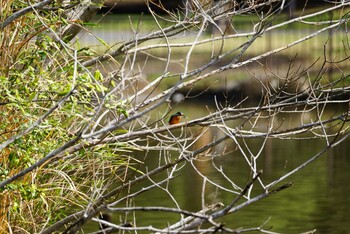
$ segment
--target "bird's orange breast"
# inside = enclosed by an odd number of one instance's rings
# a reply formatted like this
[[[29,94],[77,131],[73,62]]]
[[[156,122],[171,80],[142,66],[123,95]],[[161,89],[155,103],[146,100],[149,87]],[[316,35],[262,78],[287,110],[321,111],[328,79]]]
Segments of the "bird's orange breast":
[[[171,125],[179,123],[181,118],[180,116],[172,116],[169,121],[170,126]]]

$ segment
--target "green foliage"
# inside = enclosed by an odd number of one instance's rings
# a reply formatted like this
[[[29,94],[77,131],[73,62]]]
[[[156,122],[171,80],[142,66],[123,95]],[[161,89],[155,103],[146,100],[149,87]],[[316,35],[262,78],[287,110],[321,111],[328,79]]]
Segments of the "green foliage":
[[[65,13],[62,8],[57,10],[53,7],[39,12],[31,12],[24,15],[0,32],[0,58],[2,62],[0,69],[0,120],[0,142],[4,142],[12,137],[22,133],[35,124],[34,128],[23,136],[17,139],[0,154],[0,181],[5,180],[35,163],[76,136],[76,133],[92,118],[88,113],[94,113],[94,102],[98,97],[99,93],[106,91],[103,74],[98,70],[93,74],[80,65],[79,61],[95,55],[93,51],[86,47],[77,51],[77,57],[73,57],[73,48],[63,46],[61,42],[56,39],[52,32],[58,32],[66,25],[71,24],[65,18]],[[67,153],[31,173],[25,175],[23,179],[8,184],[0,193],[0,199],[4,202],[0,212],[0,230],[4,230],[9,220],[16,220],[16,228],[27,230],[31,232],[46,222],[41,217],[47,217],[49,222],[53,222],[66,215],[67,210],[63,207],[75,208],[88,203],[92,186],[102,186],[103,182],[110,181],[124,172],[119,169],[127,167],[128,162],[126,154],[129,150],[124,143],[113,147],[100,147],[91,151],[83,149],[77,152]],[[27,3],[20,1],[0,2],[0,17],[2,21],[12,13],[27,7]],[[126,108],[116,105],[116,113],[127,115]],[[47,113],[53,112],[36,125],[37,121]],[[31,217],[32,223],[28,221],[30,209],[36,214]],[[53,109],[56,103],[65,100],[58,108]],[[71,95],[66,100],[66,95]]]
[[[72,212],[84,210],[89,217],[95,215],[115,198],[121,202],[133,205],[136,196],[153,188],[136,190],[133,186],[141,181],[149,183],[170,195],[172,202],[177,202],[170,192],[170,180],[185,167],[180,164],[187,161],[193,166],[200,160],[222,154],[227,152],[215,147],[230,137],[239,147],[235,137],[264,138],[262,145],[266,144],[268,137],[293,137],[304,131],[312,130],[312,136],[334,137],[324,132],[332,129],[319,113],[316,117],[303,116],[299,127],[277,123],[277,114],[298,112],[299,102],[310,105],[319,101],[327,103],[329,99],[322,99],[332,88],[346,86],[348,75],[334,81],[324,79],[319,69],[316,76],[310,68],[302,72],[290,61],[290,66],[280,69],[276,61],[266,61],[274,55],[295,58],[296,50],[308,46],[326,52],[325,43],[330,37],[329,33],[313,39],[305,38],[305,43],[295,44],[288,50],[289,44],[311,34],[305,29],[305,35],[296,35],[295,30],[299,22],[277,25],[286,21],[287,17],[283,14],[264,15],[249,6],[240,17],[235,15],[240,11],[231,9],[227,13],[211,12],[212,5],[207,4],[189,14],[169,14],[170,18],[155,15],[151,16],[131,17],[130,21],[115,29],[114,19],[109,27],[112,31],[130,29],[135,37],[129,41],[112,45],[96,36],[97,41],[108,50],[101,56],[91,49],[69,41],[72,26],[97,26],[70,16],[76,6],[86,4],[80,1],[63,7],[60,1],[55,1],[46,6],[35,8],[34,5],[45,1],[34,0],[26,1],[11,0],[0,2],[0,23],[26,8],[31,9],[18,17],[0,31],[0,129],[0,175],[2,186],[0,192],[2,203],[0,210],[0,232],[6,232],[11,226],[11,232],[35,233],[49,226]],[[224,95],[236,90],[236,82],[245,79],[247,72],[252,76],[258,73],[250,63],[257,62],[261,67],[266,80],[255,77],[261,83],[257,87],[262,94],[259,106],[241,109],[241,104],[235,106],[226,95],[224,106],[218,101],[213,112],[206,106],[211,113],[204,117],[194,109],[186,111],[193,117],[183,124],[168,126],[166,119],[181,106],[170,102],[170,95],[177,91],[186,92],[189,100],[197,86],[200,94],[210,87],[217,88],[214,79],[224,80]],[[235,32],[231,35],[209,35],[206,30],[219,18],[231,18]],[[257,150],[244,142],[239,148],[249,168],[249,179],[257,173],[257,156],[252,157]],[[225,176],[226,172],[216,167],[215,171],[223,175],[234,189],[230,196],[239,195],[243,199],[250,198],[251,190],[246,193]],[[149,151],[156,151],[159,157],[149,157],[155,169],[148,168],[145,163]],[[134,146],[148,151],[139,160]],[[199,166],[195,173],[209,182]],[[294,92],[285,87],[295,84],[301,91]],[[274,194],[268,185],[262,195]],[[263,34],[259,34],[270,21],[272,26]],[[202,185],[202,199],[206,194],[205,183],[197,183]],[[215,189],[221,189],[215,181],[208,183]],[[296,80],[304,77],[312,82],[300,81],[301,89]],[[303,23],[303,29],[319,27]],[[340,119],[330,121],[336,129]],[[153,178],[164,178],[168,180],[158,183]],[[269,33],[279,28],[284,30],[275,34]],[[145,24],[139,18],[148,19],[151,23]],[[229,83],[226,75],[232,77],[235,82]],[[202,130],[198,135],[194,127],[199,126]],[[277,81],[270,79],[268,74],[273,74]],[[159,110],[157,120],[152,114]],[[329,18],[325,17],[312,20],[321,21]],[[320,93],[321,99],[312,98]],[[342,45],[333,48],[339,51]],[[194,36],[195,41],[187,41]],[[315,83],[310,87],[305,85]],[[224,209],[231,210],[232,206]]]

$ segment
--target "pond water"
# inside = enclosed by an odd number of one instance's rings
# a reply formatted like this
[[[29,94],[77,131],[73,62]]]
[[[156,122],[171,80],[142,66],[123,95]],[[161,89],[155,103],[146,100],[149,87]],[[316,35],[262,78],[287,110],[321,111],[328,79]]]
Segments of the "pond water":
[[[350,149],[349,138],[337,147],[330,150],[312,163],[280,184],[294,181],[293,186],[223,218],[216,221],[234,229],[259,227],[264,224],[263,228],[282,233],[299,233],[315,230],[319,233],[350,233],[348,226],[350,222],[350,158],[347,153]],[[220,202],[227,205],[237,196],[229,191],[234,189],[232,183],[213,167],[222,168],[228,178],[242,188],[250,178],[250,170],[244,157],[232,140],[227,140],[224,145],[220,145],[217,150],[221,152],[225,146],[230,152],[223,156],[217,156],[212,159],[204,159],[196,161],[193,165],[187,163],[176,173],[177,177],[171,181],[169,190],[171,196],[162,189],[156,189],[142,194],[131,201],[132,206],[153,206],[176,207],[173,198],[182,209],[196,212],[202,209],[201,195],[203,190],[203,177],[198,174],[200,172],[208,178],[205,189],[204,201],[206,205]],[[257,169],[263,169],[261,180],[266,185],[303,163],[325,147],[325,141],[320,139],[300,140],[293,139],[287,140],[269,139],[263,149],[257,161]],[[152,226],[158,228],[164,228],[180,220],[180,215],[158,212],[139,212],[126,215],[117,213],[113,215],[113,223],[120,224],[126,220],[134,223],[138,226]],[[134,156],[145,163],[141,170],[151,170],[159,166],[160,162],[164,162],[164,156],[157,153],[148,152],[145,158],[145,152],[137,152]],[[190,118],[194,118],[208,114],[208,108],[205,102],[199,104],[181,104],[178,108]],[[109,29],[95,29],[95,33],[110,43],[110,38],[122,40],[131,35],[124,34],[115,35],[115,31],[121,31],[125,29],[116,27],[113,31]],[[246,142],[255,155],[260,150],[263,140],[259,139],[247,139]],[[260,194],[262,190],[260,184],[256,183],[253,188],[251,197]],[[88,232],[97,230],[97,223],[90,222],[84,230]],[[141,183],[134,187],[133,191],[146,187],[149,183]],[[226,189],[218,189],[209,183],[213,181]],[[167,174],[163,174],[151,179],[158,181]],[[174,153],[171,158],[175,158],[179,155]],[[185,129],[182,131],[195,131]]]
[[[298,233],[315,230],[319,233],[348,233],[348,229],[350,206],[350,159],[348,155],[350,148],[350,141],[347,140],[335,148],[330,150],[305,168],[281,183],[294,182],[293,186],[275,194],[216,221],[234,229],[258,227],[265,223],[264,228],[274,232],[285,233]],[[207,159],[198,160],[192,165],[188,162],[176,173],[177,177],[171,181],[169,188],[170,195],[161,189],[155,189],[144,193],[129,202],[130,206],[152,206],[175,207],[174,198],[181,209],[195,212],[201,210],[202,206],[201,196],[203,189],[203,178],[193,169],[194,165],[199,172],[207,177],[204,200],[206,205],[217,203],[229,204],[236,196],[228,190],[234,190],[233,185],[217,171],[213,165],[222,169],[230,180],[242,188],[250,178],[250,170],[241,152],[237,150],[236,144],[232,140],[228,140],[224,143],[228,150],[232,150],[228,154],[214,157],[213,160]],[[269,139],[257,161],[257,169],[262,169],[263,173],[261,177],[262,181],[266,185],[303,163],[324,148],[326,142],[320,139],[302,140],[287,140]],[[113,222],[119,224],[126,220],[134,222],[138,227],[151,226],[158,228],[165,228],[169,225],[180,220],[179,215],[162,212],[137,212],[126,215],[119,213],[113,214]],[[145,158],[145,152],[137,152],[134,156],[144,162],[144,166],[140,168],[142,171],[151,170],[158,167],[160,163],[164,163],[164,156],[157,153],[148,152]],[[184,105],[180,108],[192,118],[204,112],[204,108],[197,108],[193,105]],[[246,139],[246,144],[250,146],[254,155],[260,150],[263,141],[259,139]],[[250,197],[260,194],[262,190],[259,184],[255,183]],[[150,185],[150,182],[145,182],[134,187],[132,191],[136,191]],[[97,231],[96,223],[91,222],[85,231]],[[165,178],[166,172],[151,179],[158,181]],[[218,189],[208,181],[219,184],[223,189]],[[178,156],[175,152],[172,159]],[[180,134],[180,130],[173,134]],[[195,114],[191,115],[190,109]],[[194,131],[188,129],[182,131]],[[222,150],[218,146],[217,151]]]

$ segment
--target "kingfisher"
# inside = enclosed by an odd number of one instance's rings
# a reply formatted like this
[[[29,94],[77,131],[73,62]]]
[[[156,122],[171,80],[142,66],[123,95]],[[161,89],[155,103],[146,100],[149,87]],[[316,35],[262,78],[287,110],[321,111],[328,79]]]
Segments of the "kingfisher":
[[[169,120],[169,123],[170,125],[177,124],[180,122],[181,118],[182,117],[186,117],[182,112],[178,112],[172,115],[171,116]]]

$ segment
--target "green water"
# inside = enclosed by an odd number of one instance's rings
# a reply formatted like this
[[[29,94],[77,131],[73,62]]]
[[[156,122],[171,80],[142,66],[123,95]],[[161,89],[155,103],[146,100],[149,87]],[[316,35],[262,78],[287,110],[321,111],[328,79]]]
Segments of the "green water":
[[[279,184],[294,182],[293,186],[225,217],[216,221],[232,229],[258,227],[265,223],[264,228],[274,232],[285,233],[299,233],[315,230],[319,233],[350,233],[348,230],[350,205],[350,159],[348,155],[350,144],[350,139],[348,139],[335,148],[330,150],[308,166]],[[250,178],[251,172],[242,154],[237,148],[236,143],[228,139],[225,144],[215,148],[219,155],[212,158],[197,160],[194,165],[207,179],[204,197],[204,204],[208,205],[220,202],[227,205],[238,195],[229,191],[235,190],[228,178],[242,189]],[[293,139],[287,140],[269,139],[263,149],[257,161],[257,169],[263,169],[261,180],[266,185],[292,170],[300,165],[323,149],[326,145],[324,139],[297,140]],[[178,206],[182,209],[195,212],[202,209],[203,176],[202,178],[188,161],[180,170],[174,173],[177,177],[170,182],[168,193],[161,189],[155,189],[144,193],[129,202],[128,206],[159,206],[176,208],[175,199]],[[120,224],[128,220],[135,223],[137,227],[151,226],[157,228],[164,228],[180,220],[180,215],[162,212],[137,212],[128,214],[117,213],[113,214],[113,223]],[[214,96],[209,102],[202,101],[196,104],[181,103],[177,108],[193,119],[208,114],[208,108],[213,110]],[[156,168],[165,161],[165,155],[154,152],[148,152],[145,158],[145,152],[137,152],[133,156],[145,163],[140,169],[144,172]],[[262,146],[263,139],[245,139],[253,154],[257,154]],[[109,38],[122,40],[123,35],[116,36],[115,32],[108,29],[106,31],[95,29],[109,43]],[[156,66],[147,66],[143,72],[149,77],[159,75],[159,60]],[[259,183],[255,183],[250,198],[263,192]],[[137,185],[129,192],[135,192],[151,184],[149,181]],[[285,115],[286,123],[292,122],[293,118],[300,122],[301,116]],[[86,231],[97,231],[96,223],[89,222]],[[166,172],[151,178],[155,181],[159,181],[167,176]],[[219,156],[224,148],[230,152],[223,156]],[[184,129],[187,133],[198,131],[200,129]],[[216,168],[222,168],[226,176],[219,173]],[[222,189],[215,188],[210,182],[220,185]],[[178,158],[178,154],[174,153],[170,155],[172,159]],[[259,123],[262,129],[266,128],[266,123]],[[213,131],[212,137],[216,136],[217,132]],[[335,113],[331,110],[330,116]],[[307,115],[308,120],[313,118]],[[247,201],[242,198],[240,202]]]
[[[294,181],[293,186],[216,221],[232,229],[257,227],[266,222],[264,228],[274,232],[287,233],[297,233],[315,230],[319,233],[347,233],[350,220],[348,214],[350,210],[350,186],[348,182],[350,178],[350,159],[347,153],[349,149],[350,142],[348,139],[336,148],[331,150],[303,169],[280,184]],[[204,200],[206,205],[217,203],[229,204],[237,195],[224,190],[234,190],[232,184],[214,168],[213,163],[218,168],[222,168],[228,178],[242,188],[250,177],[250,170],[241,152],[235,150],[235,143],[229,140],[224,143],[234,151],[224,156],[217,156],[210,160],[197,160],[194,165],[208,180],[206,184]],[[265,185],[269,183],[303,163],[321,150],[325,145],[324,140],[276,140],[272,139],[267,142],[257,162],[257,169],[263,169],[261,179]],[[203,190],[203,177],[198,174],[188,162],[184,167],[175,173],[177,177],[170,182],[169,189],[170,195],[161,189],[155,189],[142,194],[131,201],[130,206],[148,206],[175,207],[174,198],[182,210],[197,211],[202,207],[201,195]],[[180,220],[180,215],[161,212],[138,212],[126,214],[114,213],[113,222],[119,225],[124,220],[132,221],[137,227],[150,226],[157,228],[163,228]],[[149,152],[145,158],[144,153],[140,152],[135,157],[144,161],[145,166],[140,168],[144,171],[156,168],[160,162],[164,162],[164,156]],[[255,154],[260,148],[263,140],[246,140],[246,142]],[[262,192],[261,186],[257,182],[253,187],[251,198]],[[136,185],[132,191],[136,191],[151,184],[150,181]],[[166,173],[151,178],[156,182],[166,177]],[[218,184],[225,189],[218,189],[209,183],[209,180]],[[96,229],[96,223],[89,223],[89,231]],[[176,154],[171,158],[177,158]]]

